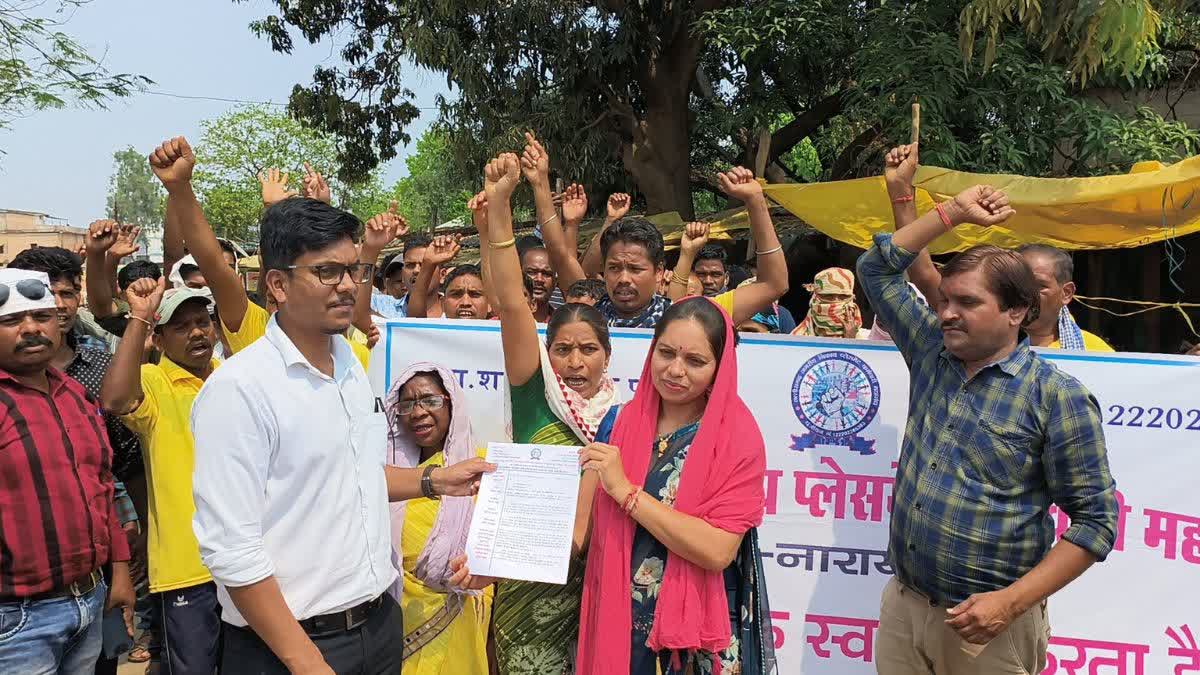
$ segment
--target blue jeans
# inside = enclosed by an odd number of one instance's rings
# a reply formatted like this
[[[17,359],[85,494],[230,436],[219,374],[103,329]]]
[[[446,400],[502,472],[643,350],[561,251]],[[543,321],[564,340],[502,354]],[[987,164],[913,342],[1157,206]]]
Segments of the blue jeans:
[[[102,647],[102,619],[108,586],[102,581],[97,587],[83,596],[31,601],[0,602],[0,673],[20,673],[24,675],[89,675],[93,673]]]

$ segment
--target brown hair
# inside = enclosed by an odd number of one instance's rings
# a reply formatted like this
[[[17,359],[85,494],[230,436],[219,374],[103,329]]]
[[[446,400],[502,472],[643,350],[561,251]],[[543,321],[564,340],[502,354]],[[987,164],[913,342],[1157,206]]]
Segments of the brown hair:
[[[944,279],[982,268],[989,290],[997,297],[1001,309],[1026,308],[1027,313],[1022,325],[1026,326],[1037,319],[1039,314],[1038,287],[1030,268],[1019,253],[991,245],[978,245],[956,255],[940,270]]]

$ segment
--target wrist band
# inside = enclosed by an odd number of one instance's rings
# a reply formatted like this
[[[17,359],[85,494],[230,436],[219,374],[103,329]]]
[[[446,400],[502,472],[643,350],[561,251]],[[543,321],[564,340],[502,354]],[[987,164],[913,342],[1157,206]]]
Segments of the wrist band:
[[[641,492],[641,487],[636,487],[624,500],[622,504],[622,510],[626,515],[630,515],[636,506],[638,496]]]
[[[780,245],[775,248],[765,251],[760,252],[756,251],[755,254],[756,256],[767,255],[782,251],[782,245]]]
[[[898,204],[910,202],[914,202],[914,197],[911,193],[891,200],[893,204]]]
[[[155,327],[150,321],[140,317],[130,314],[128,318],[139,321],[145,324],[151,329]]]
[[[941,203],[937,203],[935,208],[947,232],[951,231],[955,227],[946,213],[944,207]]]
[[[432,471],[436,468],[440,468],[439,465],[431,464],[425,468],[421,478],[420,485],[423,496],[429,499],[440,499],[433,489],[432,478]]]
[[[672,283],[678,283],[684,285],[685,287],[689,284],[689,279],[680,277],[676,271],[672,271]]]
[[[515,237],[514,237],[507,240],[499,242],[489,242],[489,248],[494,250],[498,250],[510,247],[515,244]]]
[[[555,213],[538,225],[539,229],[551,222],[559,218],[559,214]]]

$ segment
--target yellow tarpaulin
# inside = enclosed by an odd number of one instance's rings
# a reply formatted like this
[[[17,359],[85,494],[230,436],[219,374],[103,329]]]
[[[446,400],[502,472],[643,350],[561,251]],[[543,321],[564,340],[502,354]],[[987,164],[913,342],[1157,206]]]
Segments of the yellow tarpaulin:
[[[934,253],[958,252],[976,244],[988,243],[1009,248],[1025,243],[1043,243],[1066,249],[1100,249],[1134,247],[1200,231],[1200,198],[1193,198],[1200,189],[1200,155],[1165,167],[1157,163],[1138,164],[1130,174],[1085,178],[1051,179],[998,174],[975,174],[928,166],[920,167],[914,179],[919,214],[975,184],[986,184],[1006,191],[1017,214],[1002,226],[986,228],[966,224],[935,241],[931,248]],[[797,217],[834,239],[860,248],[869,248],[873,233],[893,231],[894,223],[882,177],[822,183],[766,185],[766,194]]]

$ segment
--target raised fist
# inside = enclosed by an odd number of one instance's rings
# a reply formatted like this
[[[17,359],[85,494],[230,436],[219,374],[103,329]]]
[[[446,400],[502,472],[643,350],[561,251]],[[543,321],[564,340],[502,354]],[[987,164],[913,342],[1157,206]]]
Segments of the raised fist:
[[[731,197],[748,204],[752,200],[762,197],[763,192],[762,186],[755,179],[752,171],[743,167],[735,167],[728,172],[718,173],[718,181],[721,190]]]
[[[154,173],[167,189],[190,182],[195,164],[195,157],[190,146],[184,137],[180,136],[164,142],[150,154],[148,159]]]
[[[902,186],[907,187],[912,185],[913,179],[919,164],[918,143],[907,145],[902,145],[890,150],[885,157],[885,181],[890,185]]]
[[[119,232],[119,226],[115,221],[108,219],[94,221],[89,225],[85,240],[85,252],[96,254],[106,252],[115,245]]]
[[[489,162],[485,168],[485,191],[489,200],[496,199],[508,199],[516,187],[520,180],[519,160],[514,153],[504,153]]]
[[[166,276],[164,275],[157,280],[146,278],[136,280],[127,288],[126,299],[129,305],[131,315],[150,322],[153,325],[156,321],[156,314],[164,295],[166,280]]]
[[[985,185],[977,185],[967,189],[955,196],[951,202],[946,203],[946,211],[953,225],[971,223],[983,226],[992,226],[1004,222],[1016,212],[1009,205],[1009,199],[1004,192]]]
[[[710,224],[702,222],[688,222],[684,229],[680,244],[681,250],[681,254],[694,257],[706,244],[708,240],[710,228]]]
[[[549,157],[544,147],[534,136],[532,132],[526,132],[525,136],[527,143],[520,159],[521,168],[524,175],[531,185],[549,187]]]

